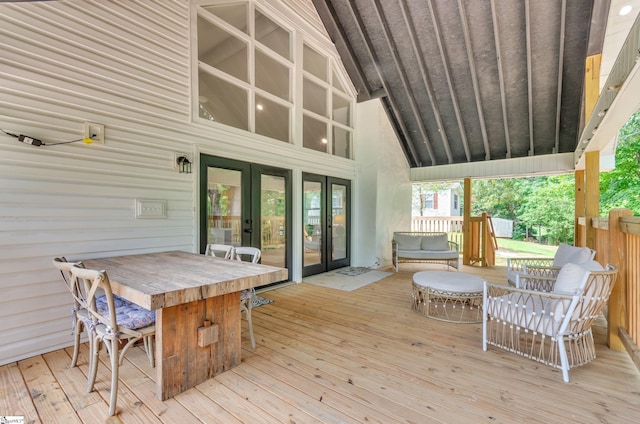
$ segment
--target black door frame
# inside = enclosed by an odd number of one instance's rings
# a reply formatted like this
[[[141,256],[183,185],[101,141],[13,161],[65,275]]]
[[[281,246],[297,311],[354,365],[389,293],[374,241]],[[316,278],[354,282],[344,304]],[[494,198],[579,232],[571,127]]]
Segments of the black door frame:
[[[205,252],[207,241],[207,204],[208,190],[207,171],[208,167],[213,167],[232,170],[241,171],[241,184],[242,188],[241,201],[241,218],[242,224],[241,245],[262,248],[260,227],[261,217],[261,175],[270,175],[283,177],[285,181],[285,206],[286,240],[285,265],[291,276],[292,250],[292,193],[291,170],[209,155],[200,154],[200,171],[199,182],[200,210],[199,228],[200,240],[200,254]]]
[[[351,181],[317,174],[302,173],[302,198],[304,198],[304,181],[318,182],[321,186],[321,195],[320,202],[321,204],[320,217],[322,239],[321,246],[321,259],[320,263],[309,265],[304,265],[304,244],[302,258],[303,258],[302,275],[304,277],[351,265],[350,264],[351,238]],[[345,215],[346,230],[346,240],[345,245],[346,251],[345,258],[339,259],[334,261],[331,254],[333,250],[332,217],[330,213],[332,210],[332,188],[333,183],[346,186],[346,204],[344,207],[347,212]]]

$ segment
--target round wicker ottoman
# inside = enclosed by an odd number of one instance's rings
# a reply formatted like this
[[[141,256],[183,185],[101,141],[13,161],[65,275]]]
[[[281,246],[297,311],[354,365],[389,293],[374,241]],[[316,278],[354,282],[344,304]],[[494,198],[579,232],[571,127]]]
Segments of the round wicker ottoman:
[[[482,304],[484,280],[479,277],[459,272],[435,271],[424,271],[413,274],[413,310],[431,318],[458,323],[475,323],[482,322]]]

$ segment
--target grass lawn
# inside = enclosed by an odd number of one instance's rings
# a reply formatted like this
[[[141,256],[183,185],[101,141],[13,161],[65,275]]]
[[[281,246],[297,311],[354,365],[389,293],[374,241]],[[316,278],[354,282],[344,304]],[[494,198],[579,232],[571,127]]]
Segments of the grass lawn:
[[[496,265],[501,266],[506,266],[506,259],[512,257],[553,257],[557,249],[557,246],[551,246],[528,242],[498,238],[498,250],[496,253]]]

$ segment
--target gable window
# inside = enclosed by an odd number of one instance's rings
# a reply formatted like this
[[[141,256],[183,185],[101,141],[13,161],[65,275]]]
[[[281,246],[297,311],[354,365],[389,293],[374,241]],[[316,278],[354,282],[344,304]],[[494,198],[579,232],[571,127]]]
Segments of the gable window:
[[[198,117],[207,121],[212,121],[286,142],[291,142],[291,120],[293,105],[291,97],[292,77],[294,64],[291,60],[291,32],[280,26],[249,2],[243,2],[204,5],[197,8],[198,100]]]
[[[197,69],[194,92],[197,96],[197,109],[193,117],[205,123],[222,124],[321,152],[351,159],[353,155],[353,96],[340,79],[334,58],[309,45],[302,34],[284,25],[255,1],[199,0],[196,7]],[[293,119],[303,119],[297,125]]]
[[[343,87],[333,69],[329,73],[331,65],[328,59],[309,46],[305,44],[303,48],[303,134],[303,146],[316,150],[347,158],[352,158],[352,134],[351,121],[352,99],[343,92]]]

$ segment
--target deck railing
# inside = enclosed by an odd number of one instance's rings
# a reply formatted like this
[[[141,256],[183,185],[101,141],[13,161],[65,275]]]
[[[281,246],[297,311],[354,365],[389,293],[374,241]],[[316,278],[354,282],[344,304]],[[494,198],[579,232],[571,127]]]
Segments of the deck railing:
[[[457,243],[461,252],[463,247],[463,217],[420,217],[412,216],[411,231],[422,232],[447,232],[449,240]]]
[[[491,218],[485,212],[481,215],[476,217],[471,217],[471,223],[470,242],[471,250],[468,255],[471,264],[479,263],[483,266],[495,265],[495,252],[498,248]],[[412,231],[423,232],[447,232],[449,241],[457,242],[460,252],[464,254],[464,241],[463,227],[464,221],[463,217],[418,217],[414,216],[412,219]]]
[[[610,263],[618,268],[617,280],[609,301],[607,317],[608,321],[608,341],[611,348],[617,350],[626,350],[640,369],[640,217],[634,217],[629,209],[615,209],[610,212],[609,217],[592,218],[592,224],[595,230],[595,237],[594,246],[588,246],[596,250],[596,260],[602,264]],[[577,233],[586,235],[586,220],[582,217],[578,222]],[[586,237],[577,237],[577,244],[585,245]]]

